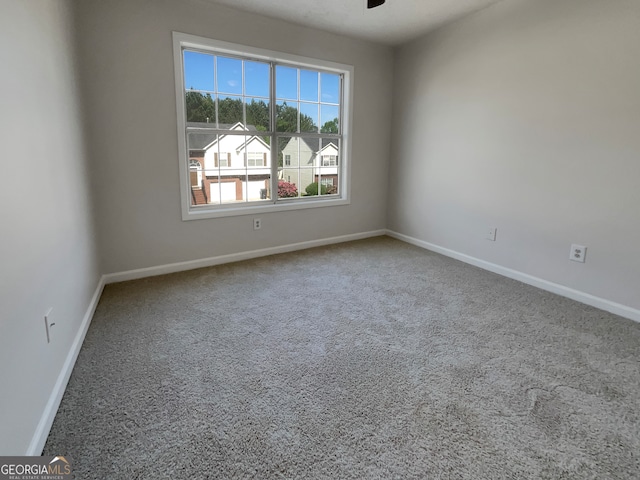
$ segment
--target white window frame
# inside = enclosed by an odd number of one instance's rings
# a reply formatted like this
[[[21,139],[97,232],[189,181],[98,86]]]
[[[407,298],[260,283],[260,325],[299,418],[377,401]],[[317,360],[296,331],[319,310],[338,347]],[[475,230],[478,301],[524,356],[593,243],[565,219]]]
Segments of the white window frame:
[[[264,212],[282,211],[335,206],[350,204],[351,144],[354,68],[349,65],[215,40],[173,31],[173,47],[177,113],[178,147],[182,216],[183,221],[227,216],[250,215]],[[184,48],[195,49],[222,55],[227,54],[251,59],[288,64],[293,67],[313,69],[342,75],[341,124],[340,150],[339,155],[342,159],[338,167],[339,193],[335,195],[278,199],[277,194],[278,168],[277,155],[271,154],[271,183],[272,199],[255,203],[250,202],[200,206],[192,207],[186,132],[186,119],[183,53]]]

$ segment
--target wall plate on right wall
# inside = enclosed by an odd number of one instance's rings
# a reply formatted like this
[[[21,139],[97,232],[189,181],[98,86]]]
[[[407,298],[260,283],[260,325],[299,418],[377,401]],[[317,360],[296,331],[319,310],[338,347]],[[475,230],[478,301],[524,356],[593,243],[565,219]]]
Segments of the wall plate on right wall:
[[[588,247],[576,244],[572,244],[570,252],[570,260],[581,263],[585,263],[586,253],[587,248]]]

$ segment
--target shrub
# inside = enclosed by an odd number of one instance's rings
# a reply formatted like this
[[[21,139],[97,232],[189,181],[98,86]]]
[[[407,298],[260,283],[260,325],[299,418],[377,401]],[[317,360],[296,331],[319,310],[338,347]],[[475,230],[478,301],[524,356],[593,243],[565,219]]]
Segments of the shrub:
[[[279,179],[278,184],[278,198],[297,197],[298,195],[298,191],[296,185]]]
[[[307,195],[310,196],[318,195],[318,182],[314,182],[307,186],[305,190]],[[321,185],[321,195],[326,195],[328,190],[325,184]]]

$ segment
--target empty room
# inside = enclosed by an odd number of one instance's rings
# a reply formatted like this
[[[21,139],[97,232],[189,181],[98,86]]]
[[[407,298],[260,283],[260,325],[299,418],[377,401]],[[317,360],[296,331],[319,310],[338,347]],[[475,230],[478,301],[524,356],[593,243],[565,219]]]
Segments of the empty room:
[[[2,122],[0,292],[0,475],[27,473],[37,463],[68,478],[191,478],[640,479],[640,2],[636,0],[271,0],[0,0]]]

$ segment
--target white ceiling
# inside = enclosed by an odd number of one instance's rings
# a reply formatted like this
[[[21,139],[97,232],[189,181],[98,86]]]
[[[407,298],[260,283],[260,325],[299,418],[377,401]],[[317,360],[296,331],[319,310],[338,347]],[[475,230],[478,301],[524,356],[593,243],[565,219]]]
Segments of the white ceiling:
[[[366,8],[366,0],[208,0],[223,5],[336,33],[395,46],[417,37],[446,23],[488,6],[501,0],[387,0],[385,4],[370,10]]]

